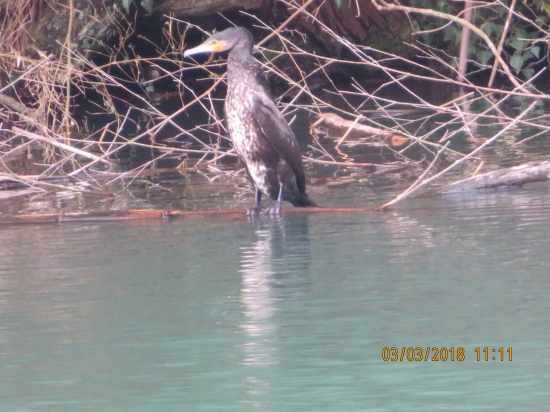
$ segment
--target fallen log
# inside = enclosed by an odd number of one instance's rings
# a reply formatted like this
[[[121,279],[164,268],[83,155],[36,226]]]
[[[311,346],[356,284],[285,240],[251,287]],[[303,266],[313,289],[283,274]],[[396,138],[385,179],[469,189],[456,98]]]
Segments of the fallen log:
[[[224,209],[222,210],[199,210],[193,211],[171,210],[139,210],[96,212],[82,212],[51,214],[13,215],[0,217],[0,225],[13,224],[33,224],[83,222],[126,221],[151,220],[163,220],[181,218],[199,218],[229,216],[246,218],[246,210],[242,209]],[[371,212],[373,209],[361,208],[357,208],[335,207],[336,208],[286,208],[282,210],[281,215],[313,214],[336,213],[358,213]]]
[[[0,92],[0,104],[1,104],[13,110],[14,111],[30,117],[34,117],[36,110],[29,108],[13,98]]]
[[[266,0],[164,0],[154,9],[157,11],[168,14],[173,14],[179,16],[200,16],[209,15],[225,11],[232,8],[257,9],[265,8],[268,5]]]
[[[358,123],[358,119],[351,121],[345,119],[334,113],[321,113],[319,118],[311,127],[311,132],[318,134],[327,131],[330,136],[339,139],[337,146],[341,144],[346,138],[350,140],[362,140],[363,143],[374,145],[384,145],[394,147],[400,147],[408,144],[409,140],[402,136],[386,130]],[[322,129],[318,126],[323,126],[325,130]]]
[[[77,178],[69,176],[48,176],[34,175],[12,176],[4,174],[0,174],[0,191],[10,191],[37,185],[41,183],[53,185],[73,185],[79,182]]]
[[[548,180],[548,173],[550,173],[550,161],[537,161],[527,163],[510,168],[493,171],[473,176],[473,177],[455,182],[439,190],[440,194],[452,194],[483,189],[495,189],[499,187],[520,187],[528,183],[539,182]]]

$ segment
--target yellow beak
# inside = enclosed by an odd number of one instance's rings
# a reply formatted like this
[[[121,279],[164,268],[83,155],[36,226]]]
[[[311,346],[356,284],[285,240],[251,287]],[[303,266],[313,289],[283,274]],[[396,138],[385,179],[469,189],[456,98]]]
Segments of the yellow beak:
[[[205,43],[204,43],[194,48],[190,49],[189,49],[184,52],[184,57],[186,57],[203,53],[209,53],[218,52],[222,51],[222,47],[221,44],[212,45]]]

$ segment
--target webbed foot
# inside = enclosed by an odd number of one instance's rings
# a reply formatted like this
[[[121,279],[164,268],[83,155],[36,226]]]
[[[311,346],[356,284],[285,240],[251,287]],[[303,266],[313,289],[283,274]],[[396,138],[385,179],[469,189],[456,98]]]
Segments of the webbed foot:
[[[282,206],[280,203],[277,203],[275,207],[267,208],[265,210],[267,215],[276,216],[281,216]]]
[[[257,216],[263,214],[265,214],[266,209],[262,206],[259,204],[255,205],[255,206],[248,209],[247,208],[246,215],[249,216]]]
[[[247,209],[246,215],[249,216],[257,216],[261,215],[272,216],[279,216],[281,215],[282,205],[278,202],[275,207],[264,207],[260,204],[256,204],[254,207]]]

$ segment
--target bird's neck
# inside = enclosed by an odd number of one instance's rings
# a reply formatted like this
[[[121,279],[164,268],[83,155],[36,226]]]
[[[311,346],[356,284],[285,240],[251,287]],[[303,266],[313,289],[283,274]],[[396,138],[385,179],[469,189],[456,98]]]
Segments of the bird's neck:
[[[254,58],[251,53],[252,45],[240,45],[232,49],[228,57],[228,80],[230,83],[235,82],[242,82],[245,77],[255,77],[260,70],[261,72],[261,66]]]
[[[233,62],[237,64],[251,60],[251,61],[255,61],[252,55],[252,45],[247,42],[245,43],[238,44],[233,47],[229,53],[228,58],[228,63],[230,64]]]

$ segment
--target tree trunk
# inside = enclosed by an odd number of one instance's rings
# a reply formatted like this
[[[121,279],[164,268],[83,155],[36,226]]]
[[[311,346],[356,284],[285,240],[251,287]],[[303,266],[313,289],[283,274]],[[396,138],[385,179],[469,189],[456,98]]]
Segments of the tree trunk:
[[[397,48],[404,50],[402,44],[412,42],[412,30],[409,18],[403,12],[394,12],[380,11],[372,4],[371,0],[341,1],[339,6],[335,0],[315,0],[305,8],[305,11],[296,17],[295,22],[311,35],[319,44],[323,44],[328,51],[336,55],[340,55],[342,51],[341,42],[336,42],[333,36],[326,32],[325,26],[332,30],[338,35],[357,42],[370,45],[383,51],[396,52]],[[177,16],[186,17],[218,13],[235,8],[264,11],[273,9],[275,0],[163,0],[156,10],[166,13],[172,13]],[[304,6],[308,0],[296,0],[291,7],[286,3],[282,3],[287,9],[288,15],[292,14],[300,7]]]
[[[197,16],[218,13],[234,8],[253,9],[259,9],[264,7],[270,3],[270,0],[165,0],[155,9],[166,14],[166,12],[172,13],[177,16]]]

